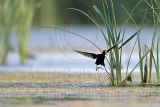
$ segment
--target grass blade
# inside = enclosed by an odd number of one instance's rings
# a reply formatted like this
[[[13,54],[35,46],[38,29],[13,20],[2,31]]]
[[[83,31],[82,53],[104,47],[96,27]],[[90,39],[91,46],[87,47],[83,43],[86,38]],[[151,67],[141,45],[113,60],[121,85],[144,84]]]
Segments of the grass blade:
[[[157,67],[158,79],[158,84],[160,80],[160,74],[159,61],[159,48],[160,38],[159,36],[157,43]]]
[[[95,13],[96,11],[99,16],[100,16],[104,23],[106,23],[105,20],[105,19],[98,7],[94,5],[93,8],[95,11]]]
[[[131,75],[136,68],[140,63],[146,56],[150,51],[151,53],[151,50],[150,50],[146,52],[136,65],[129,74],[128,76]]]
[[[140,29],[130,37],[118,48],[120,49],[121,48],[127,43],[131,40],[139,33],[140,33],[140,32],[142,28]]]

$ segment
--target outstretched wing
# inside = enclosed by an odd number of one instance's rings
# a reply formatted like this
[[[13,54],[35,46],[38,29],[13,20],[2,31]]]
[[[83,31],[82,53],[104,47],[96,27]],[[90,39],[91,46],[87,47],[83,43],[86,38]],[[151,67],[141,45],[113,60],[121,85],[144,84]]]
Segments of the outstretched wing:
[[[74,51],[83,55],[87,57],[95,59],[97,56],[96,54],[92,53],[84,52],[76,50],[74,50]]]

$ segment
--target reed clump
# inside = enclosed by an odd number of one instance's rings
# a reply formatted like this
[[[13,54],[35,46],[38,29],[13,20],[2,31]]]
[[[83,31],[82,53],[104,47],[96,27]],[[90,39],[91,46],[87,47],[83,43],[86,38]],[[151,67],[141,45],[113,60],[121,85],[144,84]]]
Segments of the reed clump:
[[[34,18],[35,5],[35,1],[31,0],[0,0],[0,37],[0,62],[1,64],[5,64],[6,63],[6,59],[8,54],[12,49],[10,41],[12,36],[12,35],[16,35],[15,36],[17,40],[17,46],[16,46],[18,50],[20,57],[20,61],[21,63],[25,63],[25,60],[27,56],[27,46],[28,34],[32,24],[33,16]]]
[[[75,8],[69,8],[69,10],[72,10],[77,11],[85,16],[94,23],[102,34],[106,42],[106,50],[111,47],[115,44],[119,42],[121,42],[122,43],[109,52],[109,57],[107,58],[106,59],[109,66],[109,70],[110,74],[109,73],[110,79],[110,84],[113,86],[119,86],[127,81],[133,82],[132,81],[132,73],[134,72],[135,68],[139,66],[140,70],[141,79],[141,83],[152,83],[152,76],[153,64],[156,71],[157,79],[157,81],[158,85],[160,80],[159,59],[159,39],[160,38],[156,39],[157,30],[157,26],[159,25],[160,20],[159,13],[160,7],[159,3],[155,0],[151,0],[151,2],[146,0],[142,0],[138,2],[136,6],[131,10],[131,12],[127,10],[123,4],[121,5],[123,9],[127,14],[128,15],[128,19],[118,30],[117,26],[116,13],[114,9],[114,3],[117,1],[109,0],[101,0],[101,5],[93,5],[92,9],[88,11],[83,11],[79,9]],[[143,26],[139,29],[134,18],[137,14],[142,13],[143,11],[143,19],[141,19],[141,24],[144,25],[150,23],[145,20],[150,15],[153,21],[149,21],[153,24],[154,29],[152,42],[150,47],[146,46],[145,47],[143,51],[143,47],[141,45],[141,41],[140,39],[141,33]],[[123,81],[122,79],[122,62],[123,46],[125,46],[129,41],[134,39],[135,38],[136,38],[135,43],[132,48],[128,62],[127,67],[126,73],[126,77]],[[130,60],[132,56],[132,54],[137,44],[138,48],[139,60],[134,68],[129,73],[128,69],[130,64]],[[126,27],[129,23],[133,22],[133,24],[138,30],[126,40],[124,36],[125,32],[125,25]],[[147,6],[143,9],[145,10],[136,11],[137,7],[141,5],[142,3],[146,5]]]

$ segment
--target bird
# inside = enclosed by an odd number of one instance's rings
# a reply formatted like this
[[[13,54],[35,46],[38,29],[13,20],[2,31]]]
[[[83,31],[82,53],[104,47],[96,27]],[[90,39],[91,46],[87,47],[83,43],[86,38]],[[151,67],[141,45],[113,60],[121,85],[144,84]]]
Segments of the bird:
[[[98,65],[102,65],[105,69],[105,63],[104,62],[106,53],[107,53],[116,47],[119,43],[118,43],[116,44],[107,50],[103,50],[101,54],[97,54],[93,53],[80,51],[78,50],[74,50],[74,51],[83,55],[90,58],[95,59],[96,59],[96,63],[95,61],[96,67],[96,71],[101,67],[98,67]]]
[[[84,52],[76,50],[75,49],[76,52],[88,57],[95,59],[96,59],[96,63],[95,61],[96,67],[96,71],[97,71],[99,67],[97,66],[100,65],[101,65],[105,67],[105,63],[104,63],[106,51],[104,49],[103,52],[100,54],[91,53],[87,52]]]

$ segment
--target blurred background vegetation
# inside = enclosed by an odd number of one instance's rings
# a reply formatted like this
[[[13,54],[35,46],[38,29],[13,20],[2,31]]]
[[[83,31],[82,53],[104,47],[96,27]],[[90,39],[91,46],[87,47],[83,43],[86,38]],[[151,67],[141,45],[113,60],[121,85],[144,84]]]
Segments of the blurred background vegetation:
[[[32,27],[45,26],[49,26],[68,25],[73,24],[77,25],[83,24],[87,25],[92,23],[88,19],[88,18],[81,14],[77,12],[69,10],[66,9],[69,8],[77,8],[82,10],[86,12],[88,11],[92,11],[92,6],[95,5],[101,5],[101,0],[0,0],[0,63],[5,64],[5,61],[8,54],[12,49],[10,45],[10,37],[12,34],[16,35],[17,42],[17,46],[21,61],[19,62],[24,63],[27,56],[27,44],[28,34]],[[136,5],[141,1],[139,0],[113,0],[115,8],[116,20],[118,24],[121,24],[125,22],[128,17],[128,16],[125,11],[122,7],[122,4],[130,13]],[[143,1],[136,9],[135,13],[138,13],[133,17],[137,24],[141,24],[145,12],[141,11],[148,8],[148,5],[144,2]],[[152,24],[153,19],[151,14],[154,12],[148,12],[145,21],[150,23],[151,22]],[[157,5],[159,5],[159,1],[157,1],[158,4],[154,4],[155,9]],[[152,2],[154,0],[148,0],[148,2]],[[157,10],[154,11],[158,11],[158,8]],[[101,7],[103,6],[98,6]]]
[[[40,5],[41,7],[37,9],[36,10],[35,14],[34,21],[33,20],[34,25],[49,25],[60,24],[64,25],[71,24],[91,24],[89,20],[84,16],[77,12],[69,10],[65,10],[68,8],[76,8],[80,9],[84,11],[89,11],[93,10],[92,7],[94,5],[101,5],[101,0],[46,0],[36,0]],[[122,7],[122,4],[130,13],[138,3],[144,0],[113,0],[115,8],[115,12],[117,20],[117,23],[122,24],[128,17],[125,11]],[[145,13],[144,10],[150,7],[145,3],[147,2],[142,2],[136,9],[133,14],[136,13],[137,13],[133,18],[134,18],[138,25],[139,24],[142,22]],[[149,10],[146,19],[147,23],[148,21],[151,22],[152,20],[152,12],[151,10],[149,15]],[[152,0],[147,0],[148,3],[155,2]],[[155,3],[153,7],[156,8],[157,5],[160,5]],[[157,1],[158,3],[160,2],[158,1]],[[106,0],[109,1],[111,0]],[[136,12],[140,12],[138,13]]]
[[[10,43],[11,35],[13,35],[14,34],[16,38],[18,51],[20,56],[20,62],[23,63],[24,63],[27,55],[27,42],[28,34],[30,30],[32,24],[32,20],[33,20],[35,6],[36,6],[34,1],[28,0],[13,0],[15,1],[9,0],[0,0],[0,63],[5,64],[6,59],[9,52],[13,50]]]
[[[77,12],[69,10],[66,9],[69,8],[76,8],[80,9],[84,11],[91,11],[93,5],[101,5],[101,0],[24,0],[26,5],[29,3],[33,9],[32,11],[34,12],[33,23],[34,26],[47,25],[51,25],[60,24],[64,25],[71,24],[91,24],[89,20],[84,16]],[[122,23],[128,18],[128,16],[124,9],[122,8],[122,4],[130,13],[133,9],[141,0],[113,0],[115,8],[115,12],[117,20],[117,23],[121,24]],[[137,13],[134,17],[135,21],[140,24],[141,20],[142,20],[145,13],[143,10],[147,9],[148,5],[144,2],[142,2],[136,9],[134,12]],[[9,8],[12,9],[12,4],[13,6],[15,2],[22,2],[18,0],[13,0],[15,1],[9,1],[12,2]],[[146,21],[151,21],[152,17],[148,13],[148,18],[147,16]],[[3,7],[4,3],[8,0],[0,0],[1,2],[1,7]],[[153,2],[153,0],[146,0],[149,2]],[[12,12],[16,11],[17,12],[14,12],[18,14],[17,10],[13,10]],[[154,7],[156,8],[156,5],[160,5],[156,3]],[[6,17],[1,14],[0,13],[1,17]],[[15,5],[18,7],[21,5]],[[160,2],[158,1],[157,1],[158,3]],[[106,0],[109,1],[111,0]],[[10,13],[5,13],[8,14]]]

